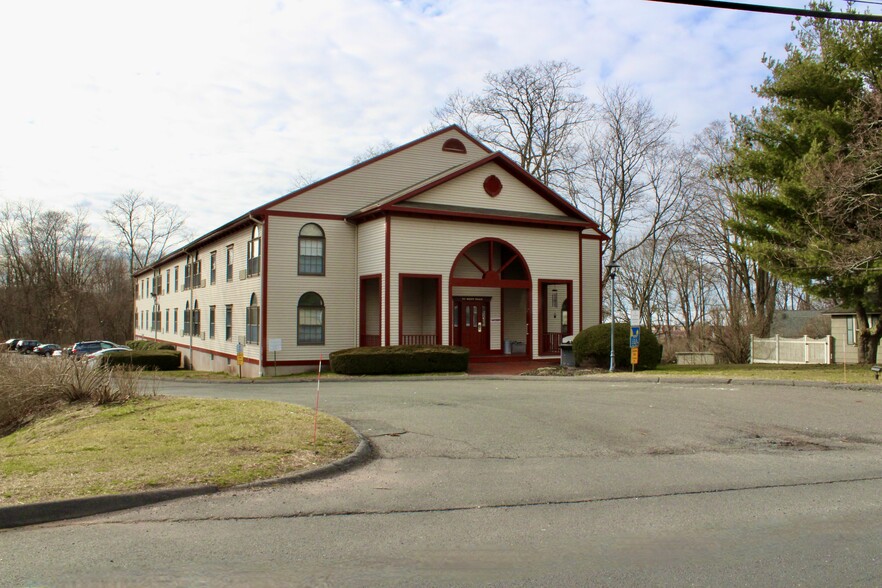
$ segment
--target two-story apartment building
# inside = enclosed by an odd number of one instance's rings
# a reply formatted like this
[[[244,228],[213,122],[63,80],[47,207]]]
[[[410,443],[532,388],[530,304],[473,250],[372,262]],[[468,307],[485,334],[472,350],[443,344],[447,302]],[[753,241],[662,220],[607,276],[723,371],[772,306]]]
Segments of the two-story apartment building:
[[[600,322],[601,243],[605,238],[597,224],[501,153],[494,153],[455,125],[428,135],[251,210],[136,273],[135,337],[170,342],[182,351],[186,364],[202,370],[236,370],[237,349],[244,353],[243,374],[287,373],[312,369],[332,351],[360,345],[449,344],[469,346],[473,360],[550,357],[559,353],[560,338]]]

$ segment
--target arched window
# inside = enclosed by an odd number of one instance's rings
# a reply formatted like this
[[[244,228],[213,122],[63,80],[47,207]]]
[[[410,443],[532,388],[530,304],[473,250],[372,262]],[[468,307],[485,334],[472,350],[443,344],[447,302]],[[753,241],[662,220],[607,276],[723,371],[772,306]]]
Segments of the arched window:
[[[185,307],[183,313],[183,317],[182,334],[187,336],[190,332],[190,326],[191,316],[190,310],[189,301],[185,301]]]
[[[249,305],[246,309],[246,343],[259,343],[260,312],[260,308],[258,300],[255,293],[252,293],[250,300]]]
[[[260,274],[261,239],[261,225],[255,225],[252,230],[251,240],[247,241],[246,252],[246,276],[255,276]]]
[[[201,336],[201,330],[200,311],[198,305],[198,300],[194,302],[193,308],[191,314],[192,328],[192,332],[194,336],[199,337]]]
[[[308,223],[302,227],[299,236],[298,275],[325,275],[325,236],[321,227],[314,223]]]
[[[298,304],[298,308],[297,341],[298,345],[324,345],[324,333],[325,319],[323,298],[314,292],[307,292],[300,297]]]

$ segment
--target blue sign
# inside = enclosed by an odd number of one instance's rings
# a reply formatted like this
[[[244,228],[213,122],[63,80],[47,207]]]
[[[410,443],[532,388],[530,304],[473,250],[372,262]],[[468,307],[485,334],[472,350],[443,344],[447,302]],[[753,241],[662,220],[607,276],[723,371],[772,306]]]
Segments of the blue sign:
[[[631,330],[630,337],[630,347],[635,348],[639,347],[640,335],[640,327],[633,327],[633,326],[629,329]]]

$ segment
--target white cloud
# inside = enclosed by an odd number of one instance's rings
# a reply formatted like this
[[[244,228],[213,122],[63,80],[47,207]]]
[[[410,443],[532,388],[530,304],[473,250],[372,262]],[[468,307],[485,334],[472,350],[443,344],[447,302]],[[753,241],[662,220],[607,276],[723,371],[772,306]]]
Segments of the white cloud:
[[[199,234],[291,189],[300,171],[321,177],[347,166],[353,156],[385,138],[397,143],[415,139],[430,122],[431,111],[453,90],[479,91],[484,74],[544,59],[566,59],[582,67],[585,92],[595,97],[597,84],[627,83],[652,100],[660,112],[678,117],[683,137],[732,112],[746,112],[755,102],[749,88],[765,75],[759,60],[764,51],[780,55],[790,34],[788,17],[706,10],[635,0],[565,0],[541,3],[525,0],[347,1],[156,1],[147,3],[89,0],[2,3],[0,17],[0,199],[35,199],[57,207],[88,203],[98,216],[110,199],[132,188],[180,205],[188,212],[192,229]]]

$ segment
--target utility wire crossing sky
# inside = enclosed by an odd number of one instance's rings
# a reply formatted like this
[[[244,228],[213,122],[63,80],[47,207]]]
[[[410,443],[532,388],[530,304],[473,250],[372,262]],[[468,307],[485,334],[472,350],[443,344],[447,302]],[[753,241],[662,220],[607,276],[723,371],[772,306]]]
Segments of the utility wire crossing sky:
[[[762,55],[781,56],[793,34],[786,16],[634,0],[504,0],[251,0],[120,2],[116,0],[0,2],[0,165],[0,199],[39,203],[48,208],[86,207],[96,228],[106,230],[99,219],[111,200],[131,189],[179,205],[187,212],[190,230],[198,235],[297,187],[305,176],[316,180],[348,167],[354,157],[385,141],[398,145],[425,134],[434,111],[452,91],[479,92],[485,75],[545,60],[569,61],[581,68],[582,92],[595,101],[601,85],[629,85],[653,103],[658,114],[677,117],[679,139],[685,141],[713,121],[748,112],[759,103],[750,90],[767,76]]]

